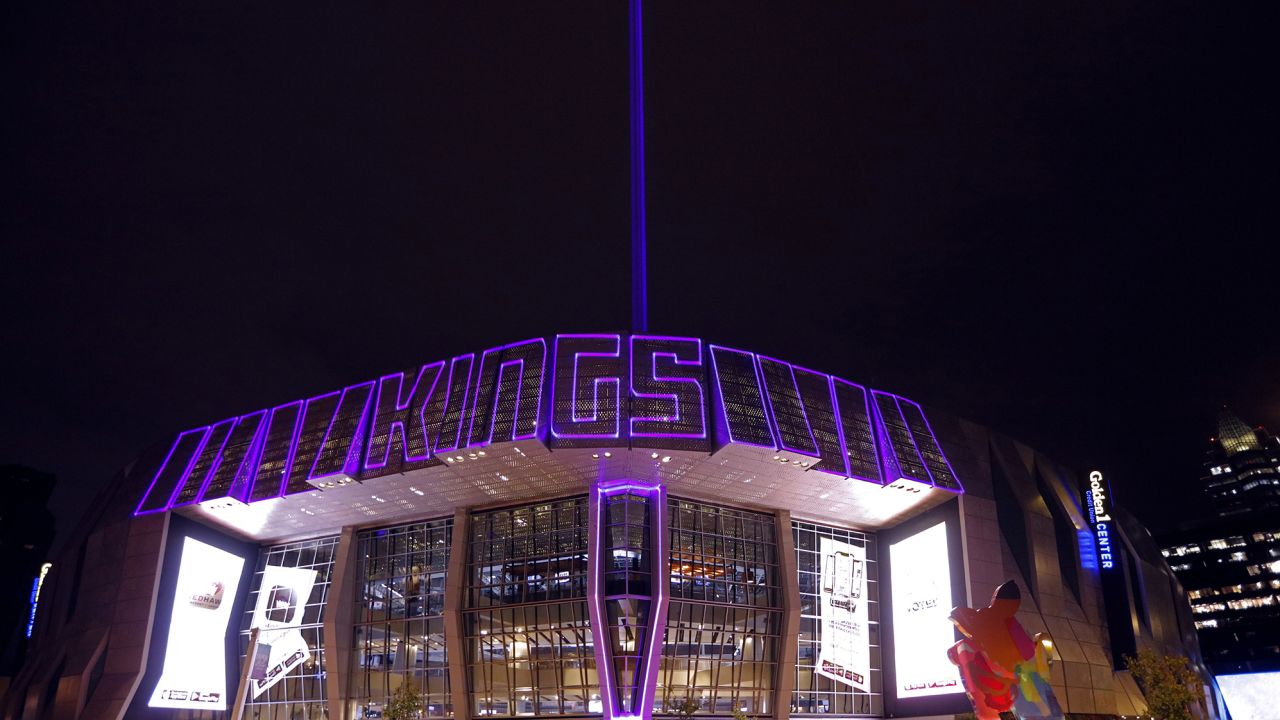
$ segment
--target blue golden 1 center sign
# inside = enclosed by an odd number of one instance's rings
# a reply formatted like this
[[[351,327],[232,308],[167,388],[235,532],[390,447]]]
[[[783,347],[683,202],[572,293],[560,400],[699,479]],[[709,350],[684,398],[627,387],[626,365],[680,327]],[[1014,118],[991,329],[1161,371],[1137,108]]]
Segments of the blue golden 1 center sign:
[[[1094,537],[1098,558],[1099,569],[1112,572],[1115,566],[1115,555],[1112,544],[1114,532],[1112,526],[1110,489],[1100,471],[1094,470],[1089,473],[1087,486],[1084,493],[1084,505]]]

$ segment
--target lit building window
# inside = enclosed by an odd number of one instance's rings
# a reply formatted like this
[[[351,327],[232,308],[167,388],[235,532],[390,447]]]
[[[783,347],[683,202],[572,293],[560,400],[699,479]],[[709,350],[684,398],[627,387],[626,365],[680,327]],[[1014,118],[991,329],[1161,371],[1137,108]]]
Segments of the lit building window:
[[[317,574],[309,597],[305,602],[300,631],[310,653],[310,658],[255,698],[249,692],[245,707],[245,717],[256,720],[323,717],[327,715],[326,680],[322,618],[327,599],[339,537],[333,537],[265,547],[261,549],[251,591],[245,604],[245,614],[241,628],[241,660],[248,645],[249,629],[257,603],[265,567],[269,566],[315,570]]]
[[[451,542],[452,518],[363,532],[358,535],[360,597],[356,610],[352,696],[362,712],[357,717],[377,717],[395,690],[406,683],[422,697],[426,717],[452,716],[443,618],[444,590]]]
[[[801,629],[798,649],[795,690],[792,697],[791,715],[883,715],[883,707],[881,667],[876,660],[880,654],[879,640],[878,571],[876,540],[874,535],[797,521],[793,525],[798,570],[801,607]],[[823,588],[821,546],[823,537],[842,543],[863,547],[866,555],[865,573],[869,614],[868,640],[871,646],[872,664],[869,681],[873,692],[864,692],[814,671],[823,639],[821,617]]]
[[[585,496],[474,514],[470,526],[465,624],[466,652],[473,715],[506,717],[529,715],[583,715],[602,712],[602,704],[586,595],[588,567],[588,499]]]
[[[699,714],[727,716],[738,710],[754,715],[772,714],[772,693],[776,675],[781,616],[775,515],[727,508],[673,498],[669,502],[670,599],[655,699],[654,713],[672,714],[672,707],[689,698],[699,703]]]

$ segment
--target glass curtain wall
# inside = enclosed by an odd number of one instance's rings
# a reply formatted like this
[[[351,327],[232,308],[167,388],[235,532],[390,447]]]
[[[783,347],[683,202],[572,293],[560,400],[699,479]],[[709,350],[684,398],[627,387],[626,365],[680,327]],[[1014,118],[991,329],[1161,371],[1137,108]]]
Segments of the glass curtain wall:
[[[467,549],[467,592],[464,621],[471,711],[476,716],[584,715],[601,713],[602,706],[586,598],[588,565],[588,499],[584,496],[472,514]]]
[[[265,547],[261,549],[241,625],[241,662],[247,650],[250,626],[261,588],[264,569],[268,566],[311,569],[317,573],[311,593],[305,604],[300,632],[309,649],[310,657],[298,667],[257,697],[247,697],[244,716],[253,720],[319,720],[328,717],[323,644],[322,616],[328,599],[335,554],[339,537],[331,537]]]
[[[397,688],[406,683],[423,697],[424,717],[452,717],[443,614],[446,572],[451,544],[453,518],[447,518],[358,533],[359,596],[355,614],[354,662],[352,666],[351,697],[359,709],[356,717],[371,718],[380,717],[388,699]]]
[[[711,505],[687,500],[669,500],[670,597],[654,712],[673,715],[682,703],[697,703],[697,713],[727,716],[737,710],[753,715],[772,714],[772,692],[775,686],[781,617],[781,594],[774,515]]]
[[[793,531],[797,560],[801,606],[801,627],[797,657],[795,689],[792,696],[791,715],[883,715],[882,676],[877,552],[875,536],[856,531],[794,521]],[[870,673],[869,680],[870,691],[859,690],[849,684],[815,672],[823,641],[821,619],[824,584],[829,592],[839,592],[838,583],[822,578],[822,537],[865,550],[865,561],[861,572],[865,578],[867,617],[866,640],[869,644]]]
[[[646,493],[628,491],[604,496],[601,500],[604,504],[604,605],[613,665],[617,712],[629,715],[636,714],[641,698],[639,683],[644,680],[640,669],[649,643],[650,614],[652,610],[652,573],[650,496]]]

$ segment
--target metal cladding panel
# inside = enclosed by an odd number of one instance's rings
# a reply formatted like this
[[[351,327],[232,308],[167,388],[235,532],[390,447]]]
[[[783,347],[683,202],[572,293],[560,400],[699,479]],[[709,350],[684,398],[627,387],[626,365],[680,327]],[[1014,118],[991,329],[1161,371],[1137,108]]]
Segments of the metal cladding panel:
[[[627,349],[619,335],[561,335],[556,338],[553,365],[551,409],[551,439],[555,447],[610,447],[618,445],[624,428],[629,422],[629,402],[624,401],[622,390],[628,371]]]
[[[475,353],[453,357],[450,366],[444,413],[435,452],[441,454],[458,449],[460,442],[460,436],[464,427],[463,421],[467,403],[470,396],[472,366],[475,359]]]
[[[546,343],[541,337],[485,351],[481,358],[470,418],[460,435],[467,437],[467,446],[474,447],[535,437],[538,433],[538,419],[541,409],[546,357]]]
[[[285,470],[287,480],[283,489],[283,495],[290,495],[314,489],[308,482],[309,473],[321,450],[331,422],[338,407],[342,393],[338,390],[308,399],[303,410],[300,430],[297,436],[294,455],[290,464]]]
[[[153,480],[135,512],[140,514],[211,500],[233,499],[249,503],[346,484],[319,481],[336,476],[364,481],[443,465],[473,467],[471,463],[515,442],[519,457],[578,448],[638,448],[652,451],[637,472],[659,472],[683,451],[718,457],[722,465],[732,462],[725,448],[754,452],[766,447],[770,460],[881,484],[904,478],[959,493],[962,487],[918,404],[767,357],[675,336],[558,335],[547,373],[547,339],[539,338],[458,356],[321,395],[180,433],[152,474]],[[497,496],[505,474],[499,470],[470,480]],[[216,509],[234,508],[238,504],[216,503]]]
[[[170,506],[180,506],[190,504],[198,500],[202,490],[210,476],[211,471],[215,469],[224,449],[226,443],[236,422],[236,418],[231,418],[214,424],[211,428],[200,451],[181,485],[170,501]]]
[[[819,457],[819,451],[809,420],[796,383],[792,365],[770,358],[758,356],[759,367],[763,386],[768,402],[768,408],[777,432],[779,448],[811,457]]]
[[[418,369],[384,376],[379,380],[364,465],[364,469],[371,474],[403,472],[440,463],[432,451],[440,431],[447,383],[445,363],[441,361],[423,366]],[[411,385],[405,380],[414,377]]]
[[[898,397],[898,404],[909,427],[917,448],[937,487],[962,493],[963,489],[943,452],[920,406],[912,401]]]
[[[371,381],[349,387],[345,389],[328,425],[306,479],[312,481],[342,474],[353,478],[358,472],[365,439],[375,383]]]
[[[885,393],[873,390],[871,394],[882,437],[887,440],[887,446],[881,445],[881,454],[887,461],[891,455],[898,472],[894,473],[886,472],[886,482],[892,482],[900,477],[929,485],[933,484],[928,472],[921,460],[909,430],[894,397]]]
[[[282,496],[285,476],[293,459],[295,443],[297,439],[299,422],[301,419],[302,401],[295,401],[272,409],[268,422],[268,427],[260,461],[249,498],[250,502],[263,500]]]
[[[161,465],[157,470],[150,487],[136,510],[138,514],[163,510],[169,506],[172,498],[179,485],[185,482],[196,456],[203,446],[211,428],[207,426],[182,432],[178,435]]]
[[[758,378],[754,355],[750,353],[711,345],[710,350],[715,380],[726,437],[719,439],[724,442],[776,448]]]
[[[238,418],[222,450],[221,455],[203,492],[197,501],[217,500],[228,497],[243,501],[247,480],[251,478],[257,465],[262,439],[265,435],[267,411],[261,410]]]
[[[843,476],[849,476],[848,460],[843,447],[838,419],[835,410],[831,380],[829,376],[795,366],[794,371],[797,390],[802,401],[812,434],[818,448],[819,461],[812,469]]]
[[[832,377],[832,383],[848,469],[849,476],[880,484],[886,482],[880,462],[878,446],[866,391],[862,386]]]
[[[630,406],[629,430],[633,446],[677,449],[709,452],[711,448],[707,422],[707,401],[708,375],[700,339],[654,336],[631,336],[629,344]]]

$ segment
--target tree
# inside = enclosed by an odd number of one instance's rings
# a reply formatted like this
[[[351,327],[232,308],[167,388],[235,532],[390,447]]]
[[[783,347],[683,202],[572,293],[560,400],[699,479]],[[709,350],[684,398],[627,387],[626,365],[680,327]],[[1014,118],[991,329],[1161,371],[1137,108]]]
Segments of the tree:
[[[1125,656],[1126,666],[1142,690],[1148,705],[1148,713],[1161,720],[1193,720],[1191,706],[1199,703],[1202,694],[1200,678],[1191,668],[1186,657],[1175,655],[1163,655],[1145,649],[1139,651],[1137,657]]]
[[[409,682],[402,682],[394,691],[385,708],[383,715],[386,720],[414,720],[420,716],[422,709],[422,696],[411,688]]]
[[[692,696],[688,696],[681,701],[673,704],[668,704],[666,708],[667,712],[671,713],[684,720],[689,720],[701,707],[701,701],[695,700]]]

